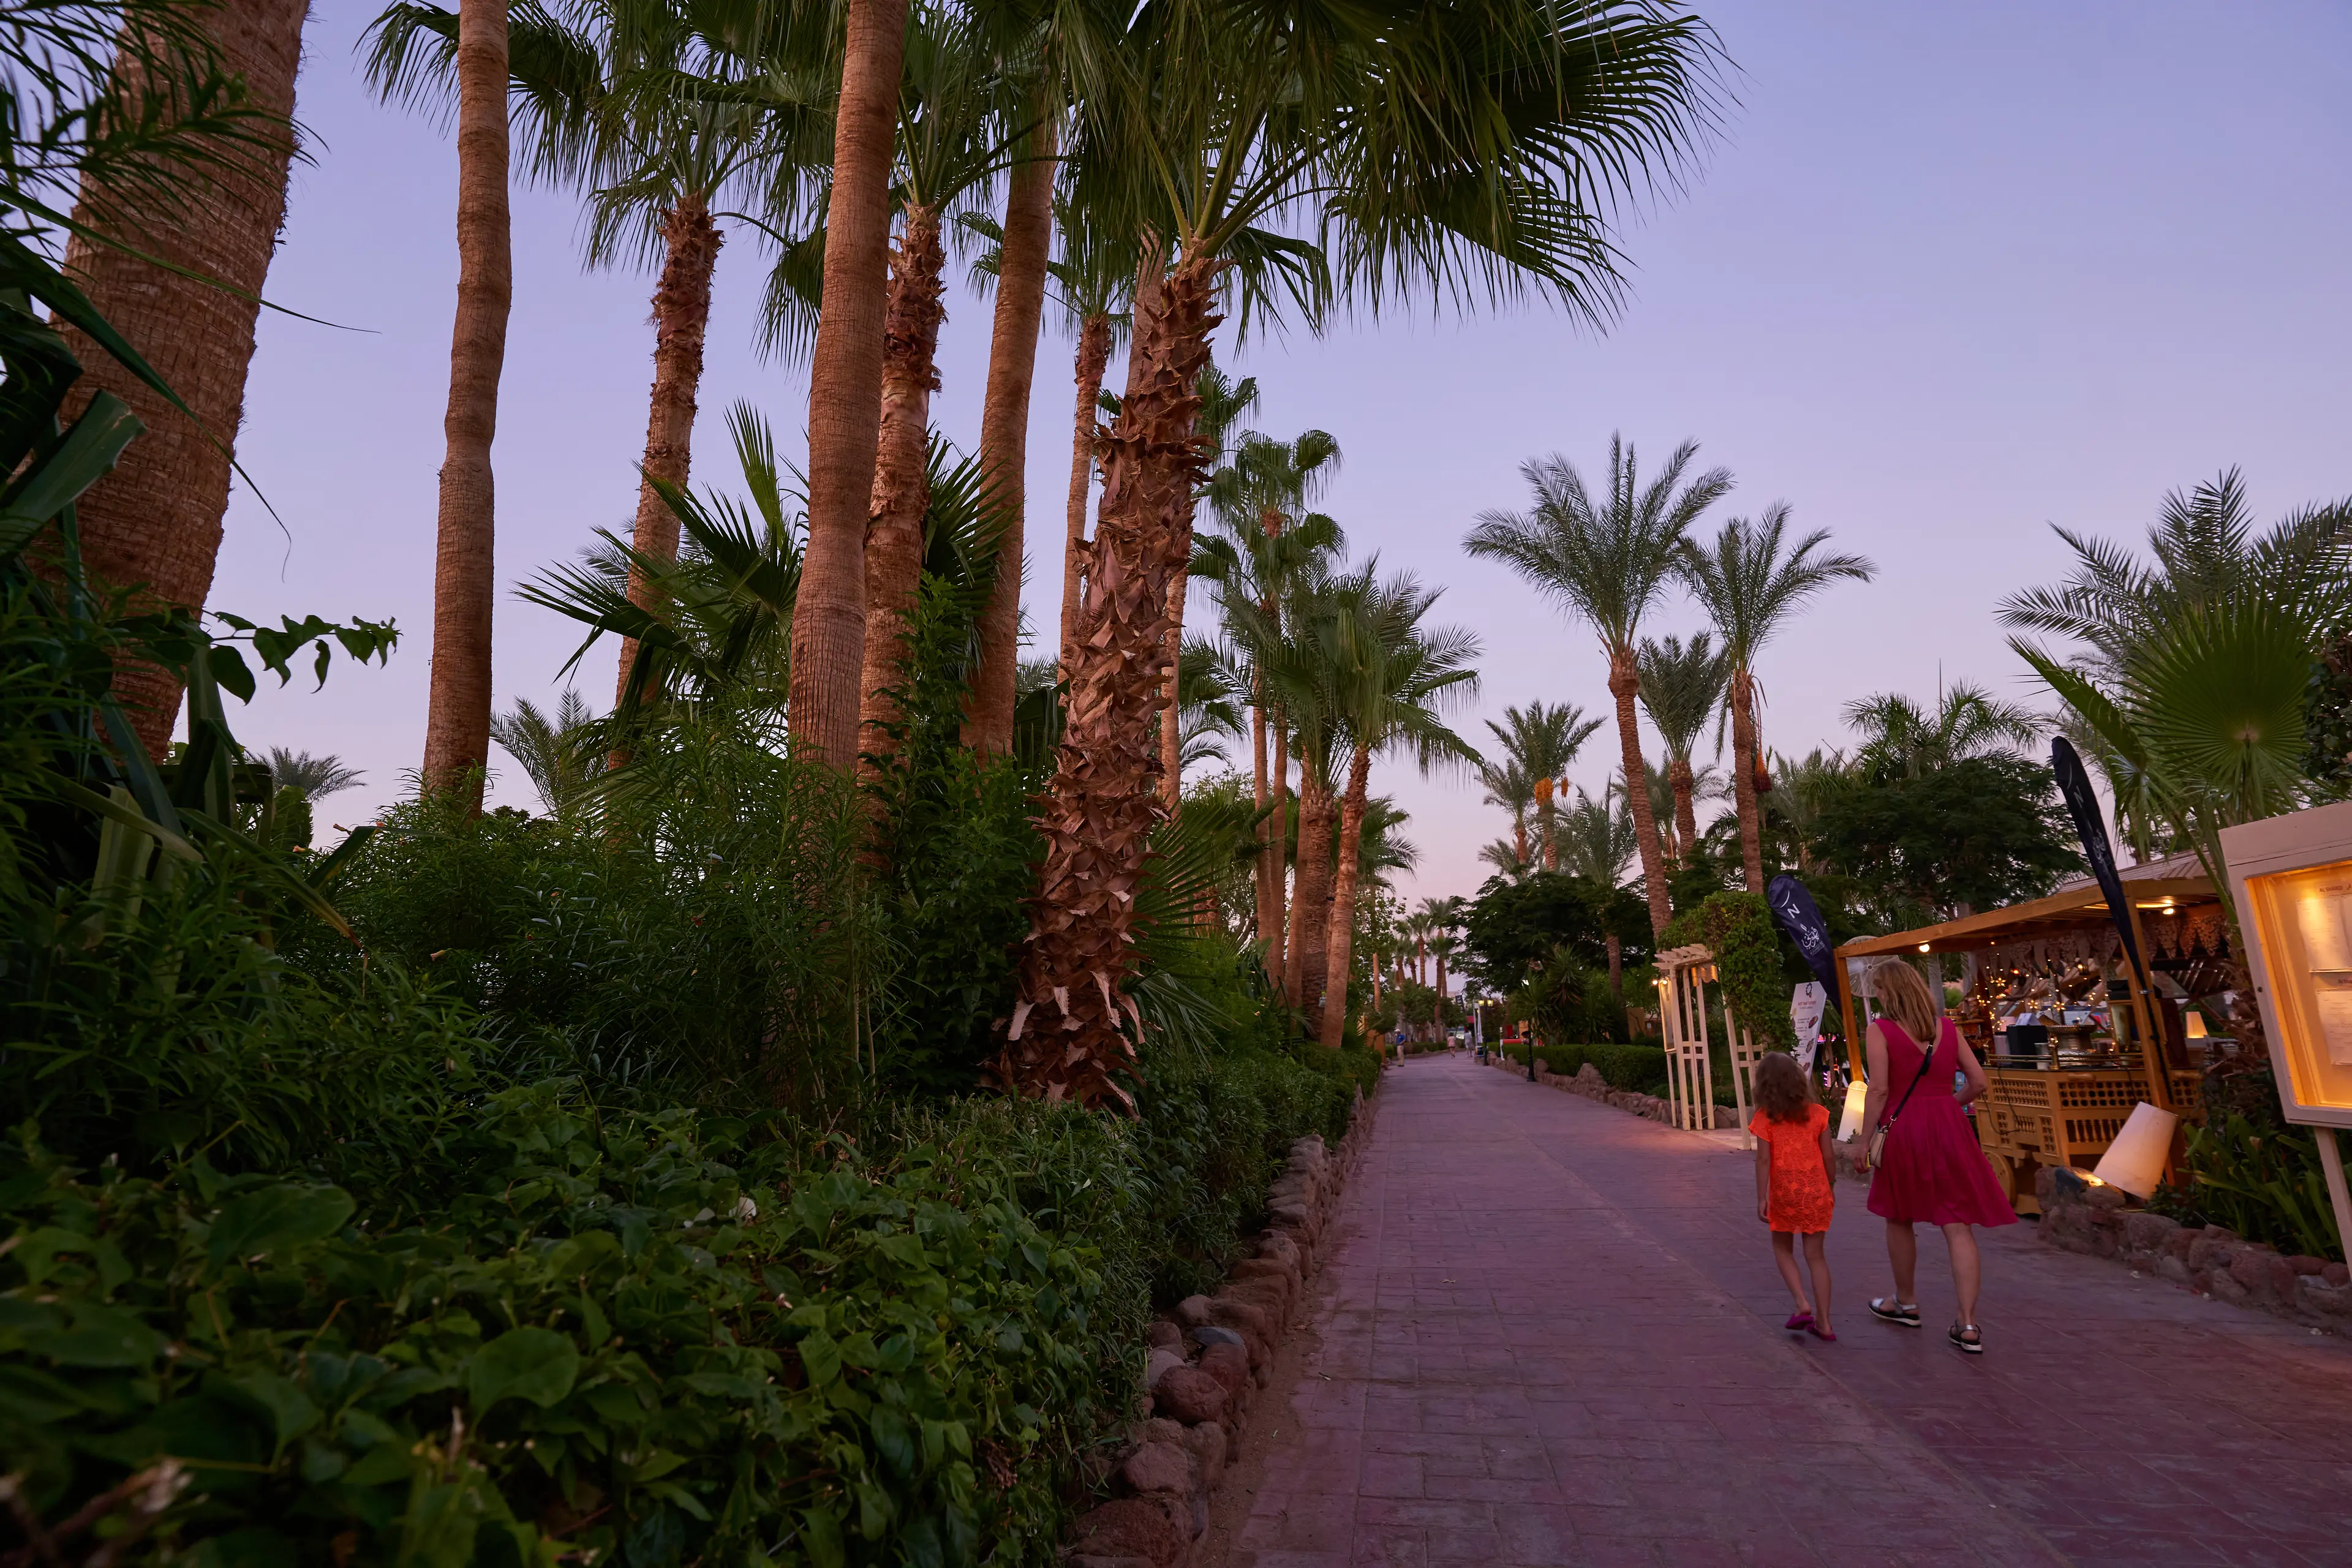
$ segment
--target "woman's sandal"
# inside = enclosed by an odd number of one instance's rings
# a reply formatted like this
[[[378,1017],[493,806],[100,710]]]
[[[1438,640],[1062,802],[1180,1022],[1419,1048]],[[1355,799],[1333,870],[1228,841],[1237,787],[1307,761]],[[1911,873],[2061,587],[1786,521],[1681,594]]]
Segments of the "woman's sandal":
[[[1814,1321],[1812,1314],[1809,1311],[1800,1311],[1791,1315],[1783,1326],[1789,1331],[1801,1331],[1811,1326]]]
[[[1889,1298],[1874,1298],[1867,1304],[1874,1316],[1885,1321],[1916,1328],[1923,1326],[1917,1304],[1906,1304]]]
[[[1953,1345],[1964,1352],[1974,1355],[1983,1353],[1984,1349],[1979,1330],[1976,1325],[1955,1322],[1947,1336]]]

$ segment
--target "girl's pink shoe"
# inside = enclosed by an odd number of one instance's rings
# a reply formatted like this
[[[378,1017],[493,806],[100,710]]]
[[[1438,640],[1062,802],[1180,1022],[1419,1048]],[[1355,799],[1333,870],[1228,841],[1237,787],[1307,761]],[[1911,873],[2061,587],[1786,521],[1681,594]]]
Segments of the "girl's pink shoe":
[[[1838,1337],[1833,1331],[1824,1330],[1809,1318],[1804,1328],[1815,1337],[1826,1342],[1835,1342]]]
[[[1791,1315],[1787,1321],[1784,1326],[1789,1331],[1802,1331],[1811,1328],[1814,1321],[1812,1314],[1809,1311],[1800,1311]]]

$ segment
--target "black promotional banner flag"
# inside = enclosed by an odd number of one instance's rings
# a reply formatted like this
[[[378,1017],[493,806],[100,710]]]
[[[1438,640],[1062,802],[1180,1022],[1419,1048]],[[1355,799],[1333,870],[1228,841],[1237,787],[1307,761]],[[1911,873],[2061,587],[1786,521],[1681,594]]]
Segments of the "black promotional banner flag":
[[[2053,740],[2052,765],[2059,787],[2077,832],[2092,873],[2103,893],[2137,980],[2145,989],[2147,975],[2133,933],[2126,893],[2116,866],[2104,819],[2090,778],[2075,749],[2063,736]]]
[[[1773,879],[1768,886],[1766,900],[1775,921],[1798,947],[1811,971],[1829,993],[1832,1002],[1841,994],[1833,946],[1826,923],[1815,902],[1801,882],[1794,875],[1783,874]]]

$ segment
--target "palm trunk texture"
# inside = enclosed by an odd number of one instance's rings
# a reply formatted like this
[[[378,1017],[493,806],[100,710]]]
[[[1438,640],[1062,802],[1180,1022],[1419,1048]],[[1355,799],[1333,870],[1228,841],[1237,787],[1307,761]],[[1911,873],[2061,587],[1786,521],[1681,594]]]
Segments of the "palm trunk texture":
[[[1181,639],[1189,579],[1190,511],[1181,531],[1185,557],[1174,566],[1167,591],[1167,632],[1164,648],[1167,696],[1160,716],[1160,788],[1163,804],[1172,820],[1181,809],[1181,725],[1180,686]]]
[[[64,268],[100,312],[180,395],[202,424],[191,422],[76,330],[62,330],[82,368],[75,412],[100,389],[122,398],[146,426],[112,471],[80,497],[76,509],[82,557],[91,577],[104,586],[145,589],[134,607],[203,609],[212,584],[233,471],[229,448],[238,430],[261,294],[285,209],[287,174],[295,144],[290,121],[308,0],[232,0],[192,15],[218,51],[220,65],[244,78],[248,105],[272,118],[268,145],[223,147],[220,163],[183,186],[178,201],[142,192],[123,202],[86,188],[73,214],[78,222],[198,277],[184,277],[78,235],[68,241]],[[148,752],[162,756],[175,721],[181,687],[170,671],[142,662],[117,669],[112,689]],[[120,58],[127,91],[145,91],[135,45]]]
[[[1753,685],[1749,673],[1744,668],[1733,671],[1731,687],[1732,705],[1735,799],[1741,837],[1743,866],[1747,891],[1761,894],[1764,887],[1760,832],[1760,815],[1754,777],[1756,741],[1753,708]]]
[[[1669,763],[1668,777],[1674,798],[1677,845],[1675,858],[1678,867],[1686,867],[1692,862],[1698,840],[1695,815],[1695,773],[1687,760],[1676,758]]]
[[[861,656],[859,740],[861,756],[885,762],[896,752],[906,637],[919,592],[928,499],[927,453],[929,396],[940,385],[935,354],[943,316],[941,279],[945,263],[938,210],[910,205],[889,262],[878,438],[865,549],[865,619]]]
[[[1328,957],[1327,945],[1331,876],[1331,842],[1333,806],[1328,793],[1302,768],[1297,887],[1294,890],[1294,927],[1298,931],[1297,1005],[1306,1011],[1310,1030],[1318,1039],[1322,1035]]]
[[[637,554],[665,563],[676,561],[681,534],[677,516],[657,493],[655,479],[683,489],[689,479],[692,430],[697,413],[716,260],[724,237],[712,219],[701,193],[682,196],[664,219],[665,262],[652,302],[656,340],[648,424],[632,543]],[[622,644],[614,700],[618,707],[636,653],[636,640],[629,637]],[[628,596],[640,606],[651,607],[655,593],[637,566],[631,566]]]
[[[508,17],[506,0],[463,0],[458,23],[458,281],[445,434],[447,447],[439,483],[432,656],[422,782],[426,790],[461,791],[478,810],[488,754],[492,699],[495,503],[491,455],[511,297],[510,227],[509,205]]]
[[[1360,749],[1351,763],[1340,816],[1339,851],[1327,947],[1328,973],[1328,995],[1318,1037],[1325,1047],[1339,1048],[1346,1032],[1353,928],[1360,874],[1361,828],[1368,789],[1369,754]]]
[[[1052,199],[1055,171],[1054,128],[1049,121],[1041,130],[1034,160],[1016,165],[1009,182],[980,437],[981,459],[1010,519],[1000,546],[994,591],[982,620],[978,674],[971,694],[965,740],[987,755],[1003,755],[1012,751],[1019,654],[1020,598],[1024,567],[1026,438],[1053,229]]]
[[[1096,534],[1084,552],[1087,582],[1068,679],[1067,717],[1041,824],[1046,847],[1005,1049],[990,1068],[998,1084],[1025,1095],[1132,1107],[1132,1096],[1112,1075],[1132,1069],[1135,1047],[1121,1021],[1140,1019],[1120,989],[1131,969],[1135,901],[1151,830],[1165,815],[1153,788],[1160,763],[1155,723],[1167,689],[1159,667],[1168,631],[1168,585],[1190,542],[1167,522],[1190,508],[1201,465],[1192,434],[1200,402],[1195,387],[1214,324],[1211,266],[1188,262],[1165,279],[1139,312],[1123,411],[1097,443],[1104,484]]]
[[[1072,640],[1077,625],[1084,578],[1084,548],[1093,468],[1093,455],[1098,422],[1097,406],[1111,346],[1111,324],[1106,317],[1087,316],[1081,324],[1076,360],[1075,379],[1076,392],[1071,469],[1067,497],[1060,632],[1062,642],[1061,664],[1066,670],[1074,659]]]
[[[1445,1005],[1445,972],[1444,954],[1441,952],[1435,955],[1435,984],[1433,1008],[1433,1039],[1442,1042],[1445,1036],[1444,1008]]]
[[[1657,826],[1643,781],[1646,775],[1639,738],[1635,705],[1638,689],[1638,677],[1633,654],[1629,648],[1612,650],[1608,688],[1615,702],[1627,794],[1634,821],[1654,934],[1662,936],[1670,918],[1666,882]]]
[[[878,442],[890,226],[890,195],[908,0],[848,0],[844,71],[838,104],[818,330],[812,360],[807,537],[791,631],[789,720],[795,748],[834,768],[850,768],[856,753],[865,625],[865,543]]]

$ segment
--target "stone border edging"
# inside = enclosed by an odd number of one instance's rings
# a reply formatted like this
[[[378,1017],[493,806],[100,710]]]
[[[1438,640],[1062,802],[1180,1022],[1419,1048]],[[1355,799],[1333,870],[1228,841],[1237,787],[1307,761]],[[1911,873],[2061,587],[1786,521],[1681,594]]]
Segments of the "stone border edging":
[[[1671,1103],[1663,1098],[1611,1088],[1591,1062],[1584,1062],[1575,1076],[1551,1074],[1545,1058],[1536,1057],[1537,1083],[1549,1088],[1565,1090],[1666,1125],[1674,1125]],[[1732,1107],[1715,1106],[1715,1126],[1717,1131],[1738,1131],[1738,1114]],[[1490,1058],[1488,1064],[1524,1079],[1524,1068],[1507,1058]]]
[[[1112,1459],[1108,1474],[1119,1494],[1074,1519],[1061,1548],[1066,1568],[1175,1568],[1188,1561],[1209,1522],[1209,1500],[1233,1456],[1256,1394],[1268,1379],[1274,1355],[1322,1258],[1322,1245],[1345,1179],[1361,1152],[1376,1103],[1359,1095],[1337,1152],[1314,1133],[1294,1142],[1284,1171],[1267,1192],[1269,1222],[1254,1255],[1235,1262],[1214,1297],[1193,1296],[1178,1304],[1173,1318],[1151,1322],[1145,1385],[1152,1415],[1130,1427],[1129,1443]]]
[[[2127,1195],[2113,1186],[2091,1187],[2071,1173],[2047,1166],[2036,1173],[2036,1194],[2042,1208],[2038,1232],[2043,1243],[2065,1250],[2119,1261],[2213,1300],[2263,1310],[2297,1323],[2341,1330],[2352,1325],[2352,1278],[2346,1266],[2312,1257],[2283,1255],[2267,1244],[2244,1240],[2224,1227],[2188,1227],[2167,1216],[2127,1207]]]

